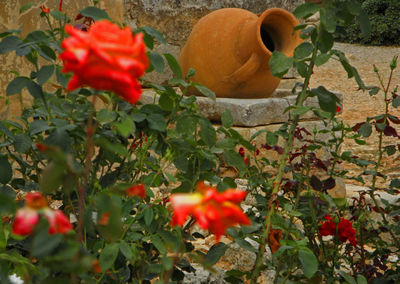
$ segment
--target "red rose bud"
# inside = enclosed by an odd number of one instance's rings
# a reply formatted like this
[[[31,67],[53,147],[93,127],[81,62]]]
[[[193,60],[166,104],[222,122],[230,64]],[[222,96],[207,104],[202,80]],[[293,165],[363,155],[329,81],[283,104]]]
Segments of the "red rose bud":
[[[82,19],[83,17],[81,13],[77,14],[77,15],[75,19],[75,21]]]
[[[336,113],[338,113],[342,110],[340,106],[337,105],[336,108]]]
[[[33,231],[33,229],[39,221],[39,213],[35,210],[28,207],[23,207],[17,211],[12,227],[12,232],[16,235],[25,236],[31,234]]]
[[[36,144],[36,147],[38,151],[43,152],[47,150],[48,150],[48,146],[45,145],[39,142],[39,143]]]
[[[146,190],[144,185],[143,184],[140,184],[132,186],[125,190],[126,194],[130,197],[134,196],[138,196],[142,198],[143,200],[146,196]]]
[[[64,0],[60,0],[59,5],[59,11],[64,11],[62,9],[63,1]]]
[[[103,226],[107,226],[109,222],[110,213],[104,213],[98,221],[98,224]]]
[[[244,158],[244,162],[247,166],[249,163],[249,158],[247,157]]]
[[[133,35],[129,27],[122,29],[118,26],[106,20],[102,20],[93,24],[86,33],[81,31],[68,24],[65,29],[70,36],[63,41],[61,46],[64,51],[59,55],[64,64],[63,72],[72,72],[73,75],[67,86],[68,90],[71,91],[84,86],[89,86],[95,89],[112,91],[131,104],[135,104],[139,99],[142,91],[137,79],[144,74],[149,64],[143,39],[143,34]]]
[[[243,158],[245,154],[245,151],[243,147],[240,147],[238,153],[239,151],[239,153]]]
[[[48,8],[44,5],[42,5],[41,8],[42,12],[45,13],[50,13],[50,9]]]
[[[41,209],[47,207],[48,205],[47,201],[43,195],[39,192],[31,192],[27,194],[25,198],[26,200],[26,206],[32,209]]]

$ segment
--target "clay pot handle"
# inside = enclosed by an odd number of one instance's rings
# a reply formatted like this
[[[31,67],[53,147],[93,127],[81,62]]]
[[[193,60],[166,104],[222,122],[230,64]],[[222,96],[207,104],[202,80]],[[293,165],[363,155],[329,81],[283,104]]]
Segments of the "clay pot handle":
[[[259,68],[263,60],[262,59],[257,53],[253,53],[244,65],[243,65],[229,76],[226,76],[225,81],[234,82],[232,83],[240,84],[249,79]]]

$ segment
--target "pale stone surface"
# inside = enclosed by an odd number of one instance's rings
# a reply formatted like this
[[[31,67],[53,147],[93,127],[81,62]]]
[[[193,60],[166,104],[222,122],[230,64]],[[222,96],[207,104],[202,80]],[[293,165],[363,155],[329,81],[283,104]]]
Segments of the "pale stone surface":
[[[240,126],[251,127],[276,123],[282,123],[288,121],[290,117],[288,112],[284,113],[285,109],[290,105],[294,105],[296,100],[296,96],[291,94],[290,90],[285,90],[277,89],[271,98],[259,99],[243,99],[217,98],[215,102],[209,98],[203,97],[197,97],[197,102],[201,113],[209,119],[216,122],[220,122],[223,113],[227,108],[231,112],[235,126]],[[143,94],[140,100],[143,103],[151,103],[154,101],[155,95],[154,91],[150,90],[146,90]],[[316,97],[312,97],[306,100],[305,106],[309,106],[318,107],[318,102]],[[310,111],[301,117],[302,120],[306,120],[317,119],[317,117]],[[341,99],[341,94],[336,95]]]

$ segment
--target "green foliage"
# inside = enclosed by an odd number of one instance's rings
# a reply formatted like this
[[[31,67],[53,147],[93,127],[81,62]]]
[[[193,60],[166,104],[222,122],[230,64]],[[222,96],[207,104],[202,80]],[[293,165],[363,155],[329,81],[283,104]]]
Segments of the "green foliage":
[[[355,24],[340,30],[336,37],[338,41],[353,43],[359,43],[371,45],[400,45],[400,20],[398,16],[398,12],[400,9],[400,2],[396,0],[362,0],[362,7],[366,14],[371,26],[371,32],[369,36],[362,36],[363,29],[361,27]]]

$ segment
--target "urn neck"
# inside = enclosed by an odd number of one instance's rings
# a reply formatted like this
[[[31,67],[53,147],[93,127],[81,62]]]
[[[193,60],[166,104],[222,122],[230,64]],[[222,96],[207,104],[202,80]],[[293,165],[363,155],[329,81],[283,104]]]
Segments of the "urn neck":
[[[294,15],[284,9],[276,8],[271,8],[262,13],[257,20],[255,30],[258,46],[269,56],[276,50],[281,52],[287,56],[292,56],[295,48],[301,41],[299,35],[299,31],[294,31],[294,27],[298,25],[299,22]]]

